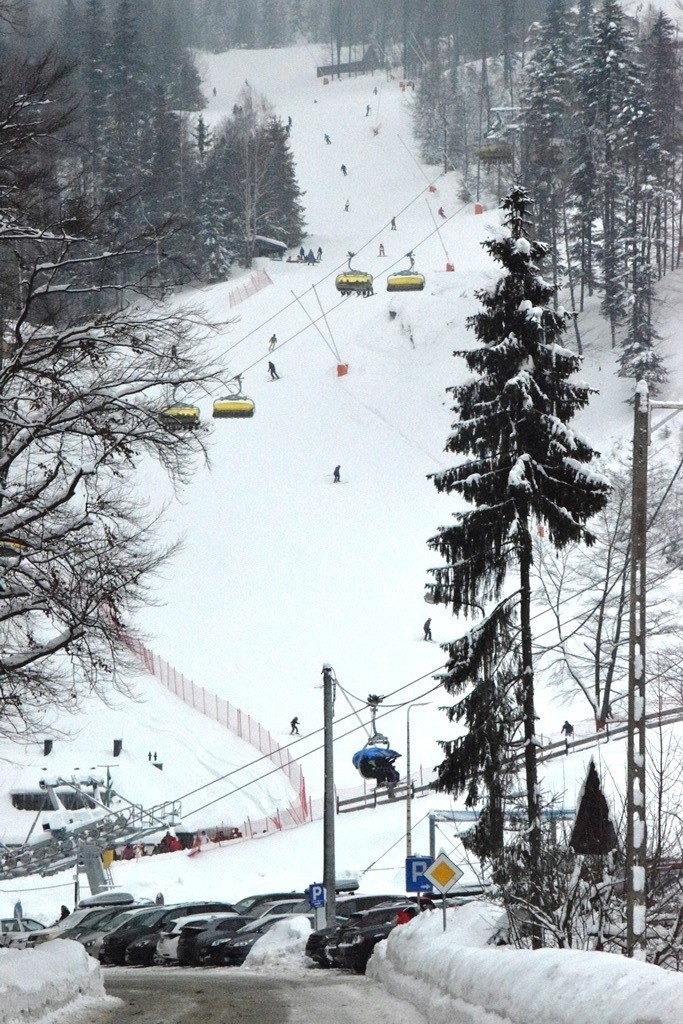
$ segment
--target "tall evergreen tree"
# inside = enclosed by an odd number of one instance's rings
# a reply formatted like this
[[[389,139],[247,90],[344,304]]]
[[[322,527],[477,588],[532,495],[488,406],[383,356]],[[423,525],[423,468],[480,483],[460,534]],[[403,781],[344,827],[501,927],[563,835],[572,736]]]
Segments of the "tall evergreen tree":
[[[559,249],[564,230],[564,212],[567,185],[566,176],[568,147],[571,143],[574,94],[571,55],[573,40],[570,33],[568,0],[549,0],[547,17],[543,24],[538,42],[526,68],[526,81],[522,96],[522,105],[525,112],[524,147],[524,178],[536,199],[536,235],[549,241],[554,285],[560,284]]]
[[[543,523],[549,542],[559,548],[580,540],[590,545],[594,539],[586,527],[587,520],[604,506],[609,486],[606,480],[588,467],[595,454],[590,444],[567,425],[576,412],[588,404],[591,389],[570,380],[581,360],[560,343],[571,314],[552,308],[554,288],[543,279],[539,265],[548,252],[546,246],[528,238],[530,199],[525,189],[517,186],[502,201],[506,229],[483,246],[505,271],[493,290],[481,290],[477,296],[483,308],[467,321],[481,344],[473,349],[456,351],[476,377],[450,389],[458,418],[445,448],[461,458],[456,466],[432,476],[438,491],[461,495],[473,508],[455,515],[455,523],[441,528],[428,545],[443,556],[447,565],[433,569],[436,599],[449,605],[455,614],[483,616],[475,628],[449,648],[449,662],[443,678],[447,691],[456,692],[469,680],[478,678],[509,651],[509,634],[512,622],[519,624],[517,697],[523,722],[526,786],[528,865],[531,888],[539,905],[542,899],[540,805],[536,756],[534,662],[531,610],[532,527]]]

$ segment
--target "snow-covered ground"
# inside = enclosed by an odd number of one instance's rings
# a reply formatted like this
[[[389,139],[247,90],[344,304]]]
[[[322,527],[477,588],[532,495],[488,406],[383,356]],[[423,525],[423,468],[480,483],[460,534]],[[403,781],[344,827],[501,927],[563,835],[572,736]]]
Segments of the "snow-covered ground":
[[[381,728],[403,752],[409,703],[428,703],[410,712],[412,763],[429,769],[442,758],[436,740],[452,737],[432,675],[444,661],[438,645],[422,642],[422,622],[430,614],[435,641],[452,639],[460,629],[444,609],[428,607],[421,599],[432,559],[425,542],[454,513],[453,501],[437,494],[426,475],[448,464],[443,452],[451,418],[445,391],[464,371],[451,352],[470,340],[463,323],[477,308],[474,292],[498,276],[479,244],[500,219],[495,209],[477,217],[473,204],[459,201],[457,177],[420,164],[410,132],[410,94],[382,74],[324,85],[314,77],[319,54],[306,47],[275,51],[241,51],[202,58],[212,125],[230,112],[245,81],[266,95],[282,118],[293,117],[291,140],[306,208],[310,247],[323,249],[323,263],[312,267],[258,260],[273,283],[237,306],[229,302],[244,276],[176,298],[201,301],[212,317],[238,318],[215,341],[257,406],[254,420],[218,422],[210,440],[212,471],[202,470],[172,510],[169,533],[184,532],[186,545],[160,583],[161,606],[148,608],[143,623],[158,651],[187,676],[260,720],[283,745],[289,743],[289,719],[298,714],[302,736],[291,745],[315,797],[321,793],[322,663],[331,662],[339,679],[335,754],[338,786],[359,782],[350,758],[366,736],[354,713],[370,692],[386,695]],[[478,947],[449,961],[456,925],[441,938],[439,916],[431,914],[393,935],[373,977],[419,1007],[431,1024],[446,1020],[479,1024],[681,1023],[683,1012],[681,978],[604,954],[532,953]],[[33,786],[38,775],[112,765],[113,784],[143,803],[183,796],[183,813],[206,826],[269,812],[289,795],[284,780],[258,780],[260,768],[189,797],[190,790],[254,759],[253,752],[161,691],[142,674],[136,682],[140,704],[93,709],[71,720],[75,739],[56,738],[53,756],[2,747],[0,757],[22,764],[9,786]],[[321,822],[208,851],[191,859],[180,853],[113,865],[114,883],[145,896],[163,891],[167,902],[210,895],[234,900],[257,890],[298,889],[322,878]],[[337,817],[338,870],[359,875],[364,892],[403,891],[405,805]],[[630,383],[615,377],[616,358],[599,317],[591,310],[581,319],[587,379],[601,391],[576,423],[604,452],[631,436]],[[76,995],[49,982],[61,972],[45,951],[0,952],[0,1022],[34,1021]],[[26,914],[50,922],[73,891],[73,878],[65,875],[2,882],[5,917],[20,896]],[[681,306],[679,274],[663,282],[659,329],[672,380],[666,396],[676,397],[683,356],[675,341]],[[567,715],[580,735],[591,726],[585,705],[561,706],[539,693],[539,733],[556,739]],[[558,761],[543,772],[543,783],[572,807],[585,772],[585,755]],[[342,299],[333,287],[348,250],[357,253],[354,264],[375,274],[375,297]],[[386,273],[404,266],[409,249],[428,282],[422,293],[386,294]],[[65,950],[62,968],[87,996],[101,996],[98,970]],[[594,752],[604,774],[623,790],[624,746],[615,743]],[[426,810],[451,806],[446,798],[415,801],[414,851],[428,852]],[[442,827],[437,842],[460,861],[465,857],[454,826]],[[169,494],[158,474],[146,469],[143,484],[151,504]],[[0,838],[17,829],[26,812],[0,816]],[[265,366],[270,357],[283,378],[270,383]],[[124,739],[121,757],[110,756],[113,738]],[[269,354],[267,341],[275,330],[280,347]],[[152,751],[165,766],[161,773],[147,759]],[[210,421],[211,402],[200,400],[204,420]],[[337,376],[337,362],[349,363],[348,375]],[[331,481],[336,464],[341,464],[341,484]],[[23,1012],[24,989],[35,1006]]]

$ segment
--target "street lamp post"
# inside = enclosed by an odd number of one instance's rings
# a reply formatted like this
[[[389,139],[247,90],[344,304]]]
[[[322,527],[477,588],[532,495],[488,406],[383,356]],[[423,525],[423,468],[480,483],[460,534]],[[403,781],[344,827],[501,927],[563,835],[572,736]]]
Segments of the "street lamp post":
[[[428,702],[411,703],[407,708],[406,717],[406,773],[407,779],[406,802],[406,859],[412,855],[412,786],[411,773],[410,750],[410,712],[413,707],[417,707],[428,706]]]

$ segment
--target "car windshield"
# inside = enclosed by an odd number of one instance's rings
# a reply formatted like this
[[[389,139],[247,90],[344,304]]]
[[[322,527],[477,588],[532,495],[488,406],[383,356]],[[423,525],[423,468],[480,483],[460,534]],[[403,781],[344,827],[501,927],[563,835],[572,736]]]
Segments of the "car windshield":
[[[219,921],[215,929],[216,931],[235,932],[242,928],[244,924],[244,920],[240,917],[233,919],[227,919]]]
[[[96,912],[91,909],[76,910],[68,916],[58,922],[53,926],[64,930],[68,930],[74,927],[80,926],[83,922]]]
[[[246,897],[234,904],[234,908],[237,913],[247,914],[255,907],[261,903],[273,902],[290,898],[297,898],[302,899],[301,894],[282,892],[280,893],[262,894]]]
[[[71,918],[67,918],[63,923],[66,930],[70,930],[73,928],[92,930],[99,929],[104,923],[112,920],[116,917],[121,917],[121,912],[119,908],[114,909],[110,908],[88,911],[86,916],[79,919],[71,924]]]
[[[107,930],[113,930],[116,928],[123,931],[138,925],[141,922],[145,924],[153,924],[162,917],[164,912],[158,909],[153,911],[148,911],[137,913],[131,912],[127,912],[121,915],[121,921],[116,918],[110,923],[111,927]]]

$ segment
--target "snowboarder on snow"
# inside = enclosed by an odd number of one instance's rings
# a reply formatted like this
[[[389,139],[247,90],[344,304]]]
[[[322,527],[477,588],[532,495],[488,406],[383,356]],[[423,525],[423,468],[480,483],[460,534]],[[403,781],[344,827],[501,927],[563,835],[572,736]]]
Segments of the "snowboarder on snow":
[[[277,344],[277,339],[276,334],[273,334],[270,339],[268,345],[268,349],[270,353],[276,348]]]
[[[347,199],[345,203],[344,210],[345,212],[349,212],[349,200]]]
[[[334,469],[333,478],[333,482],[340,482],[340,465],[337,465]]]
[[[444,211],[442,205],[438,210],[438,215],[442,218],[446,219],[446,215]]]
[[[319,246],[317,250],[316,257],[317,262],[320,262],[322,259],[323,251],[321,247]]]
[[[380,243],[379,246],[378,256],[383,257],[387,254],[385,254],[385,249],[383,243]]]
[[[371,108],[369,104],[367,104],[366,107],[366,115],[364,116],[368,117],[370,112]]]
[[[325,132],[324,137],[325,143],[329,145],[330,143],[331,145],[331,140],[330,136],[326,133]]]
[[[270,379],[273,380],[280,379],[273,362],[269,360],[268,365],[268,370],[270,375]]]
[[[396,225],[396,221],[394,216],[392,216],[391,221],[391,230],[397,230]]]
[[[425,622],[423,627],[424,633],[424,641],[432,641],[431,622],[431,618],[428,618]]]
[[[289,733],[292,735],[299,735],[299,728],[298,730],[299,721],[298,717],[295,716],[290,723],[291,732]]]
[[[340,168],[344,176],[347,176],[347,170],[346,165],[342,163]]]

